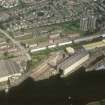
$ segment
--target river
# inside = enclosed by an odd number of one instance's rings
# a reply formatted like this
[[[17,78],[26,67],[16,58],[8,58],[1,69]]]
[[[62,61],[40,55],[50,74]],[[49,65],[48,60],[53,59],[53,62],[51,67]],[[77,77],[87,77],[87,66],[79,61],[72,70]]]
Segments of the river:
[[[49,78],[51,79],[36,82],[29,78],[26,80],[19,86],[13,88],[6,94],[3,92],[0,93],[0,105],[84,105],[89,102],[96,100],[99,100],[105,98],[105,71],[94,71],[86,73],[82,68],[81,70],[71,75],[64,79],[59,78],[59,76],[53,77]]]

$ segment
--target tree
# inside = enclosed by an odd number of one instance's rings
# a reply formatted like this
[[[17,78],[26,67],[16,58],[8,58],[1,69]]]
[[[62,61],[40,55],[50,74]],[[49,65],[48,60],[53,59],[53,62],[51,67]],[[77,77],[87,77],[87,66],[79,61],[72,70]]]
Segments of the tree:
[[[5,59],[9,58],[8,57],[8,52],[7,51],[3,53],[5,54],[3,54]]]

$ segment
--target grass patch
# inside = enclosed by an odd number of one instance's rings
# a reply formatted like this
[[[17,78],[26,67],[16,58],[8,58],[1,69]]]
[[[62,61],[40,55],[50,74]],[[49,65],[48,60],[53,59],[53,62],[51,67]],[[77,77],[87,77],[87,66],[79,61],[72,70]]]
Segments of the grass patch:
[[[48,58],[48,57],[50,53],[50,51],[48,50],[44,50],[46,51],[41,51],[33,54],[31,55],[32,57],[32,68],[33,68],[37,67],[39,63]]]
[[[44,42],[48,41],[48,37],[44,37],[38,36],[35,38],[36,37],[32,37],[28,39],[23,38],[25,39],[22,39],[18,40],[22,43],[29,44],[34,44],[40,42],[38,43],[43,42]]]
[[[12,54],[10,54],[4,55],[6,54],[1,54],[0,56],[0,60],[4,59],[5,60],[13,58],[17,57]]]
[[[69,33],[72,32],[70,33],[75,32],[80,32],[80,24],[78,19],[77,21],[67,22],[61,24],[63,29],[64,33]]]

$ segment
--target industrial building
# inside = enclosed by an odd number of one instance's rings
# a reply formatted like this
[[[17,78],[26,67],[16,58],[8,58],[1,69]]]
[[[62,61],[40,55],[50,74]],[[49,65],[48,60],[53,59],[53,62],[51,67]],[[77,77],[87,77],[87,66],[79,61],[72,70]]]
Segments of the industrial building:
[[[99,47],[101,48],[96,48],[90,51],[89,50],[90,58],[87,62],[84,63],[86,64],[82,65],[86,68],[85,71],[88,72],[95,70],[98,71],[96,70],[101,70],[105,68],[104,65],[105,67],[105,47]]]
[[[17,63],[11,60],[1,60],[0,63],[0,83],[6,82],[10,81],[9,82],[13,81],[12,82],[17,79],[21,76],[21,69]]]
[[[62,76],[60,77],[64,77],[71,73],[75,72],[78,68],[82,66],[83,63],[89,59],[89,53],[87,52],[83,49],[79,51],[78,51],[71,56],[69,57],[60,64],[57,66],[57,69],[61,71],[62,71]]]

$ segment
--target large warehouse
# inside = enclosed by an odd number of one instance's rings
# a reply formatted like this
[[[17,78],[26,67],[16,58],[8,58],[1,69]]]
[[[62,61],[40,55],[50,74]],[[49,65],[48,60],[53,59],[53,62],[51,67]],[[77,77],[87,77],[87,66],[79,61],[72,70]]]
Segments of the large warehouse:
[[[0,83],[7,82],[8,80],[14,80],[21,76],[21,70],[18,64],[15,62],[11,60],[1,60],[0,63]],[[10,82],[11,82],[12,81],[10,81]]]
[[[71,73],[76,71],[77,69],[77,68],[81,67],[82,64],[89,59],[89,53],[84,50],[81,50],[75,53],[71,56],[67,58],[67,59],[57,66],[57,69],[62,71],[63,72],[62,77],[64,77]]]

